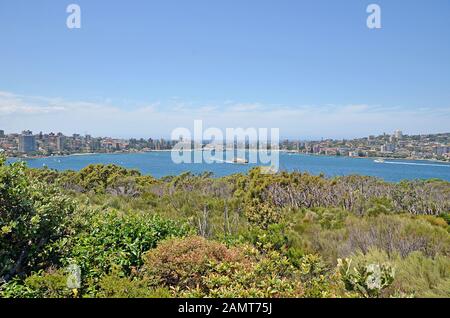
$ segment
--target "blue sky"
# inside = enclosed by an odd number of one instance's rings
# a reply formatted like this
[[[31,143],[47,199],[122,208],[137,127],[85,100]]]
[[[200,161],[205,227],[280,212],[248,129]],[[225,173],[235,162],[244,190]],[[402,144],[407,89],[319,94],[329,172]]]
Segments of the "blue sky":
[[[180,126],[191,127],[194,119],[203,119],[206,126],[229,127],[279,127],[282,136],[291,138],[354,137],[393,131],[398,128],[410,134],[449,131],[450,109],[450,0],[371,0],[278,0],[176,0],[70,0],[0,0],[0,128],[10,132],[26,129],[71,133],[75,132],[128,137],[169,136],[171,130]],[[369,30],[366,25],[366,8],[371,3],[378,3],[382,10],[382,30]],[[66,26],[66,8],[71,2],[81,6],[82,29],[70,31]]]

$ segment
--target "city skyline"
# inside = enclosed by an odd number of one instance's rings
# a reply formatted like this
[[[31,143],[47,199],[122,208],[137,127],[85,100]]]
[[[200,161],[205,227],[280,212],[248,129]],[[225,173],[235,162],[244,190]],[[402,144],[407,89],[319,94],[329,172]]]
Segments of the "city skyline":
[[[35,136],[40,135],[52,135],[56,136],[60,135],[65,136],[78,136],[96,138],[110,138],[120,140],[140,139],[171,140],[170,136],[157,136],[153,135],[139,136],[119,136],[104,134],[106,135],[96,135],[88,132],[74,131],[68,133],[61,131],[49,129],[50,130],[39,130],[35,131],[30,129],[23,129],[16,131],[9,131],[0,127],[0,137],[8,135],[24,135],[31,134]],[[302,138],[301,136],[293,137],[280,136],[280,140],[312,142],[327,140],[349,140],[360,139],[383,136],[394,136],[399,133],[403,136],[416,136],[441,135],[450,134],[450,132],[448,131],[431,132],[418,134],[408,132],[402,129],[397,129],[390,131],[384,131],[381,133],[371,133],[354,137],[333,138],[331,137],[326,138],[324,137],[313,139]],[[211,127],[203,127],[206,129]]]
[[[29,130],[13,134],[6,134],[0,129],[0,153],[4,153],[9,157],[46,157],[56,155],[85,154],[96,153],[126,153],[175,150],[176,154],[180,148],[193,150],[220,151],[235,149],[255,149],[262,150],[273,149],[274,144],[268,144],[264,136],[259,136],[257,140],[251,140],[249,133],[233,131],[234,141],[231,145],[230,140],[202,139],[183,139],[181,136],[177,139],[150,138],[146,139],[119,139],[108,137],[99,137],[88,135],[74,134],[67,136],[61,133],[46,133],[40,132],[36,134]],[[419,160],[426,159],[450,161],[450,133],[419,135],[408,135],[397,129],[392,134],[372,135],[362,138],[343,140],[330,139],[314,140],[292,140],[284,139],[280,141],[277,137],[276,149],[289,152],[320,155],[358,157],[376,157]]]

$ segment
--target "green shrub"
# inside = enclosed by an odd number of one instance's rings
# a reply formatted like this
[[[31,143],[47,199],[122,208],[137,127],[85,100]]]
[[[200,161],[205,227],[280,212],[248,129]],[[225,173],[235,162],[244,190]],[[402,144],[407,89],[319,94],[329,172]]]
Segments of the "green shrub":
[[[288,235],[287,236],[288,229],[286,224],[278,224],[270,224],[265,230],[259,227],[253,226],[248,229],[243,235],[244,236],[244,240],[249,242],[256,247],[262,251],[274,249],[280,251],[286,251],[290,246]]]
[[[314,249],[331,262],[335,262],[337,258],[346,258],[359,251],[366,253],[374,247],[386,252],[389,256],[397,253],[404,257],[415,251],[420,251],[429,256],[434,256],[438,254],[446,255],[450,255],[450,235],[446,230],[439,226],[435,226],[426,221],[408,216],[394,215],[382,215],[374,217],[351,217],[347,218],[344,228],[335,230],[319,230],[313,227],[308,230],[305,235],[309,238]]]
[[[55,187],[31,178],[25,174],[26,169],[24,163],[15,163],[11,165],[4,165],[4,159],[0,158],[0,278],[8,281],[16,275],[23,276],[43,268],[50,262],[55,260],[52,255],[44,255],[47,246],[66,234],[66,226],[71,217],[74,210],[74,202]]]
[[[305,220],[308,220],[308,218],[312,218],[310,221],[314,223],[318,223],[323,229],[337,229],[341,228],[345,226],[345,221],[349,213],[343,209],[337,208],[325,208],[322,207],[318,208],[314,208],[310,210],[305,213]]]
[[[390,286],[393,282],[395,273],[393,268],[388,264],[376,264],[378,263],[352,265],[352,259],[338,259],[338,271],[347,291],[357,293],[361,296],[367,298],[380,297],[382,291]]]
[[[27,286],[25,286],[21,280],[17,277],[14,278],[7,282],[0,283],[0,298],[36,298],[37,294],[32,289]]]
[[[450,263],[450,258],[445,256],[439,255],[433,257],[428,257],[420,252],[414,252],[403,258],[398,254],[389,256],[386,252],[376,249],[372,249],[366,254],[359,253],[352,257],[355,264],[374,263],[390,263],[395,269],[396,275],[392,286],[388,288],[386,296],[409,295],[416,297],[450,297]]]
[[[77,292],[68,288],[67,283],[67,273],[61,270],[54,270],[52,269],[47,271],[42,271],[32,274],[23,281],[13,280],[3,286],[0,291],[0,296],[7,298],[62,298],[75,297]]]
[[[148,281],[139,277],[133,277],[123,276],[116,272],[111,273],[102,277],[99,282],[99,290],[96,297],[103,298],[170,298],[171,294],[169,290],[164,288],[151,288]]]
[[[445,229],[447,229],[448,225],[447,221],[443,218],[430,215],[420,215],[416,217],[419,219],[424,220],[432,225],[444,228]]]
[[[229,248],[220,243],[209,241],[199,237],[191,237],[183,239],[172,239],[161,244],[145,256],[144,275],[156,286],[170,287],[176,297],[255,297],[259,298],[270,297],[329,297],[337,295],[337,291],[325,265],[318,255],[306,255],[298,259],[298,266],[294,266],[293,262],[288,257],[273,249],[260,251],[254,248],[243,245]]]
[[[70,180],[71,182],[76,184],[83,188],[86,191],[93,191],[96,193],[102,193],[116,191],[115,194],[129,194],[133,195],[137,193],[138,189],[137,188],[136,178],[141,176],[137,170],[131,170],[115,165],[100,165],[89,165],[78,172],[75,180]]]
[[[365,215],[366,214],[370,216],[377,216],[381,214],[389,214],[394,212],[395,210],[392,200],[386,197],[376,197],[370,199],[367,204],[366,211]]]
[[[160,240],[175,236],[184,236],[190,233],[191,229],[185,225],[156,216],[151,216],[144,213],[133,212],[122,214],[113,210],[94,214],[89,221],[89,228],[68,240],[61,241],[59,247],[67,251],[64,260],[65,265],[74,264],[80,266],[84,283],[88,293],[95,293],[95,285],[100,277],[110,272],[113,266],[118,266],[118,271],[123,275],[129,275],[133,269],[141,266],[143,253],[155,247]]]
[[[294,268],[286,257],[275,251],[271,251],[263,256],[259,255],[255,255],[257,259],[248,263],[236,262],[232,263],[226,262],[214,262],[210,264],[210,269],[203,278],[204,289],[196,288],[180,294],[183,296],[229,298],[294,298],[304,296],[304,291],[299,272]]]
[[[267,202],[260,203],[256,201],[251,203],[250,203],[245,206],[245,215],[250,222],[262,228],[267,228],[271,224],[277,223],[281,221],[282,215],[280,209],[273,206]]]
[[[440,215],[441,218],[445,220],[448,225],[450,225],[450,213],[444,213]]]

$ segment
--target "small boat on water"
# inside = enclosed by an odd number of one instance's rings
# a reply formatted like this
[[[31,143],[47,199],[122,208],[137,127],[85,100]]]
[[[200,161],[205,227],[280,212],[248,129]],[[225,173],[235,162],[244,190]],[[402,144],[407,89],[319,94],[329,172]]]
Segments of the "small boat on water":
[[[380,159],[382,158],[374,160],[375,163],[385,163],[384,159]]]
[[[234,158],[232,161],[232,163],[237,164],[247,164],[250,162],[246,159],[238,158]]]

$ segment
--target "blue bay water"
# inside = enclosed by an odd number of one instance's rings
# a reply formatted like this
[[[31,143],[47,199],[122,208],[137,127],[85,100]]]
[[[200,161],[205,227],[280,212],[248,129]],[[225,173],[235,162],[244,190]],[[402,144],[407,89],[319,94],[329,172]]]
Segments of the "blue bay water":
[[[379,177],[387,181],[400,181],[406,179],[424,179],[437,178],[450,181],[450,164],[446,163],[427,161],[417,161],[395,160],[386,159],[384,163],[376,163],[373,159],[363,158],[317,156],[297,154],[280,153],[280,170],[308,172],[312,174],[318,174],[323,173],[327,176],[362,175]],[[79,170],[90,164],[115,164],[125,167],[139,170],[142,174],[151,175],[158,178],[170,175],[177,175],[189,171],[193,173],[211,172],[216,176],[224,176],[236,173],[245,173],[258,164],[248,164],[244,165],[227,163],[176,164],[172,161],[170,152],[147,152],[145,153],[103,154],[75,155],[60,157],[52,157],[32,159],[26,159],[28,166],[34,168],[41,168],[45,166],[52,169],[61,170]],[[15,161],[18,159],[10,159],[9,162]]]

